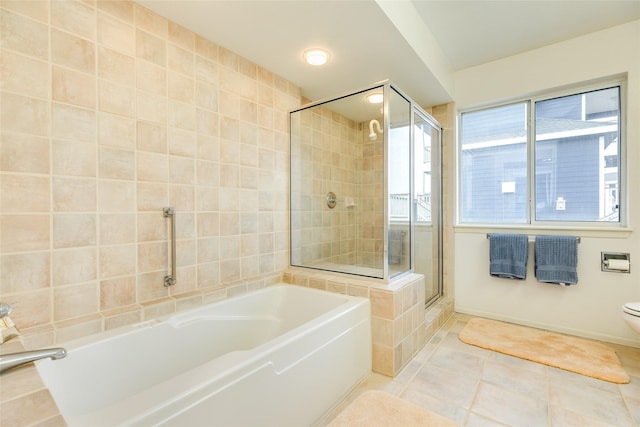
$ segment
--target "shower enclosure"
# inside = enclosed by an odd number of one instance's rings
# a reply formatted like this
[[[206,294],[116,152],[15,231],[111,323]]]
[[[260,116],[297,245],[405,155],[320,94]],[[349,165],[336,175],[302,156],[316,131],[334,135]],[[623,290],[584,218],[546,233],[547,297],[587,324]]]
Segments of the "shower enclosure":
[[[387,81],[338,98],[311,103],[290,113],[291,137],[291,265],[367,277],[387,281],[400,274],[411,271],[425,275],[427,302],[440,296],[442,279],[441,256],[442,250],[440,160],[441,126],[391,82]]]

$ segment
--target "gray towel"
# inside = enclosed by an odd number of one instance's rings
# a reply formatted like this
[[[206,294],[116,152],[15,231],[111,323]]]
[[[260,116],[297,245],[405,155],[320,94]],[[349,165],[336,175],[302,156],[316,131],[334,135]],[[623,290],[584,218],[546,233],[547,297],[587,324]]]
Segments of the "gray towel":
[[[388,255],[389,263],[395,265],[400,264],[402,260],[402,253],[404,236],[406,232],[402,230],[389,230],[389,251]]]
[[[561,284],[565,285],[570,284],[575,284],[578,282],[577,271],[577,238],[573,236],[537,236],[535,242],[535,275],[538,281],[548,283]]]
[[[516,234],[490,234],[489,238],[490,242],[490,275],[496,277],[522,280],[526,278],[526,274],[528,257],[528,236]]]

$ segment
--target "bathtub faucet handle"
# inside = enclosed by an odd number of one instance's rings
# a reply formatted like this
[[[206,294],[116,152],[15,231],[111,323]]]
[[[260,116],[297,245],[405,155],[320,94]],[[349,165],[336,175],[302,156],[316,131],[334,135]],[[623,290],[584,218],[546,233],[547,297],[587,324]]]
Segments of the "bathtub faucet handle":
[[[11,313],[13,308],[12,307],[10,304],[0,302],[0,318],[2,318],[6,317]]]
[[[17,328],[14,323],[9,316],[13,309],[13,307],[9,304],[0,302],[0,345],[5,343],[14,338],[18,337],[19,332]]]

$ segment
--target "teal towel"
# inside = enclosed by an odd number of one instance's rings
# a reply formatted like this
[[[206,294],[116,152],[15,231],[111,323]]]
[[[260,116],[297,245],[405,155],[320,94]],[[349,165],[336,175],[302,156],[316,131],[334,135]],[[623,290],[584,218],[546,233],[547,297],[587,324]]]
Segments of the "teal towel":
[[[490,246],[490,275],[495,277],[524,280],[526,277],[529,244],[527,235],[515,234],[489,234]]]
[[[538,281],[548,283],[568,285],[578,283],[577,268],[578,259],[577,254],[577,238],[573,236],[537,236],[535,242],[535,275]]]

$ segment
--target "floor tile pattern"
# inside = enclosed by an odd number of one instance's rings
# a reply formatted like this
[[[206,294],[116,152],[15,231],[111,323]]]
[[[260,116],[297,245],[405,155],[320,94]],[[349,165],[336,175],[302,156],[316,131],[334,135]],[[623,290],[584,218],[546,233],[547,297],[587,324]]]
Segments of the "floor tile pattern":
[[[333,414],[327,417],[326,422],[363,391],[369,389],[381,389],[446,417],[464,426],[571,427],[627,427],[640,426],[640,349],[605,343],[613,347],[632,380],[629,384],[618,385],[472,346],[459,341],[458,334],[472,316],[455,313],[407,366],[393,379],[376,374],[372,375],[343,401]]]

